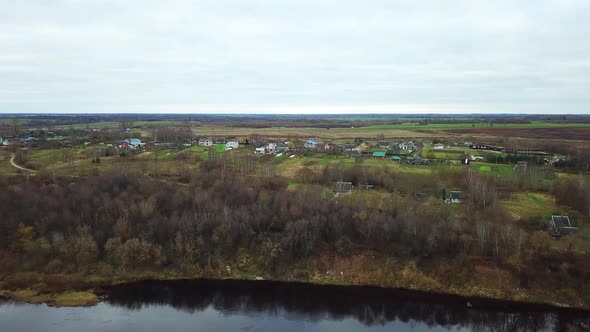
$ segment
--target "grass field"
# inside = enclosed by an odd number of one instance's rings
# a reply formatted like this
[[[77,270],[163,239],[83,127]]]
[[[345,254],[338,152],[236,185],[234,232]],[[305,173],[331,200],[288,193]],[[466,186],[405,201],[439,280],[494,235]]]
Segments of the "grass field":
[[[474,167],[481,173],[486,174],[495,174],[503,176],[510,176],[514,175],[514,171],[512,167],[510,165],[500,164],[477,163],[473,163]]]
[[[548,219],[551,214],[559,211],[559,207],[553,203],[553,196],[546,193],[524,193],[520,192],[518,193],[513,193],[510,200],[503,201],[502,204],[511,214],[518,218],[529,216],[541,216]]]

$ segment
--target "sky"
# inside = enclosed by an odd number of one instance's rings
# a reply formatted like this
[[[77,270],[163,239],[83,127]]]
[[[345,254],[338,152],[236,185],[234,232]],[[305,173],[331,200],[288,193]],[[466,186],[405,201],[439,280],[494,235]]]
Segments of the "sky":
[[[155,1],[41,0],[0,0],[0,113],[395,113],[527,113],[590,114],[590,0],[487,1],[305,0],[290,1],[274,0]]]

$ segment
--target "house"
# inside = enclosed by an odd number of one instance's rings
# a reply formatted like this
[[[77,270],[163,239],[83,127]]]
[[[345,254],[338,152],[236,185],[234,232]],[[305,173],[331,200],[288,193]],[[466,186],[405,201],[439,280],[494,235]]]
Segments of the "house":
[[[140,139],[135,138],[131,138],[128,142],[131,148],[134,149],[141,148],[145,146],[145,142],[144,144]]]
[[[378,143],[378,147],[381,148],[389,148],[389,142],[385,141],[379,141]]]
[[[317,142],[312,140],[307,140],[309,141],[305,142],[304,147],[308,149],[313,149],[317,148],[317,144],[318,144]]]
[[[451,191],[446,201],[447,204],[457,204],[461,202],[461,191]]]
[[[551,235],[558,237],[573,234],[577,231],[578,228],[572,226],[569,217],[564,215],[552,215],[549,221],[549,231]]]
[[[119,148],[126,149],[128,149],[131,145],[131,141],[130,143],[128,139],[125,139],[119,143]]]
[[[352,159],[355,159],[361,157],[361,153],[359,151],[355,150],[348,152],[348,157]]]
[[[376,158],[384,158],[386,156],[386,152],[382,152],[378,151],[377,152],[373,152],[372,156]]]
[[[357,147],[353,144],[347,144],[349,143],[345,144],[344,143],[343,150],[347,152],[354,151],[356,148]]]
[[[416,150],[416,145],[412,140],[407,143],[400,143],[398,146],[399,149],[406,151],[412,151]]]
[[[254,153],[255,154],[265,154],[266,152],[266,148],[264,147],[258,147],[260,148],[255,148]]]
[[[226,150],[230,150],[237,149],[239,147],[239,143],[238,140],[230,140],[226,142],[225,145]]]
[[[278,144],[274,142],[271,142],[266,145],[266,152],[269,153],[275,153],[278,146]]]
[[[392,157],[391,155],[391,160],[394,162],[400,162],[402,158],[400,156],[394,155]]]
[[[335,190],[337,194],[344,194],[351,193],[352,191],[352,182],[344,182],[340,181],[335,183]]]
[[[201,146],[212,146],[213,144],[213,140],[210,138],[202,138],[198,140],[198,145]]]
[[[440,143],[436,144],[433,147],[433,149],[437,149],[440,150],[445,148],[444,144]]]
[[[286,153],[290,151],[290,148],[288,146],[284,145],[280,145],[276,147],[275,152],[278,153]]]

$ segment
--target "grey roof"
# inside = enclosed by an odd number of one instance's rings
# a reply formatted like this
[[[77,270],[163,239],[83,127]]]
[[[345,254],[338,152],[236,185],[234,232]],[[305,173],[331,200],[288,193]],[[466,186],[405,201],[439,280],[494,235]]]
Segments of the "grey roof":
[[[566,227],[571,227],[571,224],[568,216],[562,216],[552,215],[551,218],[552,222],[554,226],[559,228]]]
[[[453,199],[458,199],[456,200],[460,199],[461,193],[461,191],[451,191],[450,194],[450,198]]]
[[[345,192],[350,192],[352,189],[352,182],[336,182],[335,188],[336,192],[342,193]]]

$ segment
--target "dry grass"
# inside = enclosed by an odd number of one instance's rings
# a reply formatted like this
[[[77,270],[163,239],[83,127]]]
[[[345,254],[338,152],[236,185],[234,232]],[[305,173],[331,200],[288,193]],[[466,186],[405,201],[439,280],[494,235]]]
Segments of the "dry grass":
[[[63,306],[71,307],[86,306],[90,306],[95,304],[99,302],[97,295],[91,292],[88,291],[84,292],[68,292],[56,295],[51,302],[52,305],[60,307]]]

